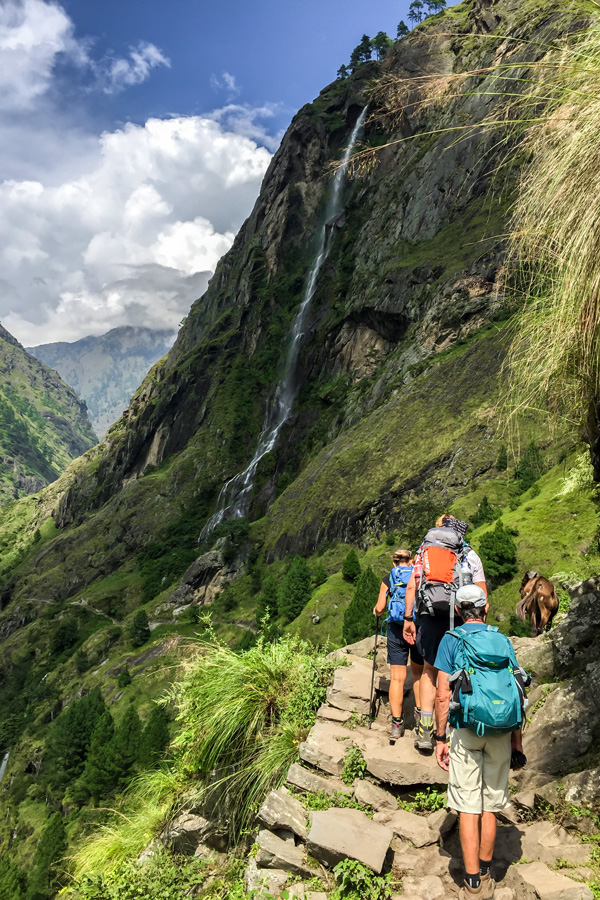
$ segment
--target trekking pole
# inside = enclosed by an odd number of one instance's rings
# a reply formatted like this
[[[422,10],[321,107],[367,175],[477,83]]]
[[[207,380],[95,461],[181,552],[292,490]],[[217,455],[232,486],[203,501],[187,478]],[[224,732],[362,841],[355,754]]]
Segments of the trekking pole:
[[[370,694],[370,704],[369,709],[370,711],[368,728],[370,729],[374,718],[374,684],[377,656],[377,644],[379,632],[379,616],[376,616],[373,659],[372,676]]]

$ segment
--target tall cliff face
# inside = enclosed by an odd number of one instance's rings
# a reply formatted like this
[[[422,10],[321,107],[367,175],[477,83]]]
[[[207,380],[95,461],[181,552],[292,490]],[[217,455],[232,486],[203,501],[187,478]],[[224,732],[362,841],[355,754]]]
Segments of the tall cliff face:
[[[0,325],[0,502],[4,503],[15,498],[38,491],[58,477],[71,461],[89,449],[96,441],[87,414],[86,407],[53,371],[29,355],[10,333]]]
[[[548,43],[576,25],[561,3],[469,0],[432,19],[397,43],[384,65],[366,64],[350,79],[335,82],[296,115],[267,173],[254,210],[220,264],[205,295],[194,304],[171,353],[150,372],[124,417],[111,429],[92,460],[65,476],[53,518],[63,533],[44,552],[43,566],[25,577],[31,590],[45,567],[74,567],[58,590],[61,595],[119,568],[125,559],[185,525],[185,540],[192,542],[214,507],[222,483],[244,468],[251,457],[286,356],[286,340],[315,252],[315,236],[323,220],[333,163],[338,160],[361,110],[369,102],[370,115],[362,137],[367,144],[381,147],[374,167],[346,185],[344,225],[335,231],[329,256],[321,270],[295,375],[298,391],[293,415],[257,471],[249,518],[257,519],[269,511],[266,544],[271,554],[308,550],[324,538],[336,540],[394,524],[397,501],[443,479],[449,498],[493,463],[495,425],[484,408],[493,396],[504,351],[501,338],[488,335],[460,360],[447,355],[497,317],[502,309],[504,234],[519,167],[518,141],[483,124],[506,116],[505,85],[491,66],[523,67],[543,54]],[[412,418],[436,433],[432,440],[424,426],[419,445],[394,438],[392,423],[404,426],[403,404],[410,405]],[[91,567],[74,552],[100,534],[107,536]],[[438,359],[442,365],[427,391],[414,375]],[[343,488],[358,459],[365,468],[359,489],[349,494]],[[458,421],[470,421],[459,433],[465,447],[482,446],[455,465]],[[383,423],[388,432],[385,460],[368,445]]]

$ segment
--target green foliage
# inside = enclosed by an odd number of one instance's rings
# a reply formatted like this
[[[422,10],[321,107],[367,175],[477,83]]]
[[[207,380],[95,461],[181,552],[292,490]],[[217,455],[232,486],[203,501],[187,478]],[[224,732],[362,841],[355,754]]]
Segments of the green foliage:
[[[493,506],[489,501],[487,495],[484,495],[474,515],[470,519],[471,525],[475,528],[479,527],[480,525],[492,522],[501,515],[501,510]]]
[[[324,566],[322,561],[318,559],[313,570],[312,577],[313,586],[318,587],[322,584],[326,582],[328,577],[328,573]]]
[[[506,471],[508,467],[508,453],[506,444],[502,444],[498,452],[495,465],[496,469],[500,472]]]
[[[373,49],[371,39],[365,34],[364,34],[359,44],[353,50],[350,57],[350,67],[353,72],[361,63],[371,60]]]
[[[120,688],[124,688],[131,684],[132,678],[128,668],[124,668],[118,675],[117,680],[117,686]]]
[[[199,861],[176,857],[164,851],[153,856],[143,865],[133,861],[126,862],[122,870],[108,875],[84,876],[76,883],[77,896],[81,900],[187,900],[196,886],[201,886],[207,877],[206,865]]]
[[[26,896],[26,900],[48,900],[55,895],[56,891],[61,885],[61,873],[58,864],[67,848],[66,833],[62,816],[57,811],[50,818],[37,847],[31,871],[29,875]]]
[[[120,762],[116,757],[114,739],[115,732],[113,718],[107,709],[99,719],[93,732],[83,772],[73,791],[74,799],[82,804],[90,797],[97,803],[103,798],[107,797],[117,784],[120,771]]]
[[[132,646],[135,648],[141,647],[149,639],[151,634],[147,614],[142,608],[136,614],[129,630],[129,638]]]
[[[100,690],[97,686],[90,694],[72,702],[55,720],[49,732],[44,763],[45,774],[50,784],[55,788],[61,790],[70,782],[78,778],[81,774],[95,728],[106,709]]]
[[[381,31],[374,36],[371,42],[372,49],[376,54],[378,60],[384,59],[389,50],[394,45],[392,40],[385,32]]]
[[[339,791],[334,791],[332,796],[323,791],[307,793],[304,798],[304,803],[307,809],[312,810],[325,810],[331,808],[349,808],[358,809],[364,812],[371,817],[373,816],[373,811],[371,807],[359,803],[353,796],[349,796]]]
[[[409,29],[404,20],[401,20],[397,27],[397,34],[396,36],[398,40],[404,37],[409,33]]]
[[[511,613],[509,617],[509,622],[508,633],[510,636],[525,637],[531,637],[531,625],[528,619],[524,622],[521,622],[514,613]]]
[[[433,787],[426,790],[415,793],[413,800],[409,801],[398,799],[398,803],[401,808],[411,811],[418,812],[433,812],[446,807],[447,799],[446,793]]]
[[[343,562],[342,569],[342,574],[345,579],[353,583],[361,573],[361,568],[359,560],[355,550],[351,549],[346,556]]]
[[[304,739],[316,717],[316,711],[323,701],[335,663],[304,642],[286,637],[276,643],[261,642],[241,655],[221,645],[198,642],[196,651],[183,663],[183,678],[172,687],[171,696],[177,705],[180,730],[171,745],[179,763],[186,771],[197,773],[205,783],[204,792],[210,792],[209,783],[213,771],[224,773],[218,788],[221,808],[228,810],[231,817],[231,832],[234,839],[252,819],[257,805],[268,791],[281,783],[289,766],[297,757],[298,743]]]
[[[124,786],[131,774],[135,764],[140,759],[142,727],[137,711],[131,704],[127,709],[115,733],[113,741],[114,755],[119,765],[119,781]]]
[[[163,754],[169,743],[170,738],[167,718],[162,707],[154,705],[142,733],[140,760],[144,766],[150,767],[156,764]]]
[[[278,613],[278,581],[275,575],[271,573],[264,578],[262,586],[262,592],[257,599],[256,616],[257,622],[261,622],[266,614],[271,618],[275,618]]]
[[[52,636],[50,648],[52,655],[57,656],[70,649],[78,642],[78,622],[73,618],[69,618],[59,623]]]
[[[344,612],[343,627],[343,639],[346,644],[353,643],[373,634],[375,621],[372,610],[377,600],[380,584],[370,565],[359,577],[356,583],[352,600]]]
[[[479,554],[483,562],[486,578],[494,588],[510,579],[518,570],[516,545],[512,537],[505,528],[500,518],[494,529],[485,533],[479,541]]]
[[[345,755],[343,770],[341,777],[343,782],[349,785],[353,784],[354,780],[358,778],[363,778],[367,772],[367,767],[361,750],[357,747],[353,746],[349,747]]]
[[[3,900],[24,900],[25,894],[25,877],[23,872],[5,855],[0,858],[0,897]]]
[[[336,878],[337,885],[331,896],[331,900],[390,900],[392,895],[390,874],[382,875],[375,875],[373,870],[354,859],[346,858],[336,865],[333,870]]]
[[[515,470],[514,476],[519,492],[522,493],[529,489],[540,478],[544,471],[544,468],[541,454],[535,442],[532,440],[527,446],[523,455],[519,461]]]
[[[311,574],[306,560],[298,556],[293,561],[281,585],[278,597],[278,608],[280,615],[284,617],[286,622],[290,622],[296,618],[310,599],[311,593]]]

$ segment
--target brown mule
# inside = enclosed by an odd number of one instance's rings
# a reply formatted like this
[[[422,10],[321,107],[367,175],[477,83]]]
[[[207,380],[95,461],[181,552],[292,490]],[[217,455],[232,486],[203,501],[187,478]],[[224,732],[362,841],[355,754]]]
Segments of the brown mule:
[[[524,622],[528,616],[531,623],[532,636],[537,636],[550,628],[552,620],[559,607],[559,601],[553,583],[535,571],[529,571],[524,575],[520,591],[521,599],[516,608],[516,614],[519,620]]]

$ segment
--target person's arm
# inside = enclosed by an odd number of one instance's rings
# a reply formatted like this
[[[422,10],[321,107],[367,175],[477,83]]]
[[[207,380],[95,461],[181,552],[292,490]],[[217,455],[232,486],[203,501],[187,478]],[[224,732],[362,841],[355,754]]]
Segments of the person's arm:
[[[407,643],[414,645],[416,640],[416,627],[412,618],[416,592],[416,580],[413,572],[406,588],[405,601],[405,618],[403,628],[403,636]]]
[[[475,585],[482,589],[487,599],[488,593],[483,564],[479,556],[472,549],[467,556],[467,558],[472,568],[473,582]],[[488,607],[486,607],[486,612],[488,611]]]
[[[448,682],[450,675],[443,671],[439,671],[437,684],[436,705],[437,735],[445,735],[448,719],[451,690]],[[440,741],[436,741],[436,760],[438,764],[443,770],[448,771],[449,767],[449,748],[448,743]]]
[[[373,609],[373,615],[378,617],[382,614],[386,607],[387,601],[387,595],[388,589],[384,582],[381,582],[378,598],[376,605]]]

